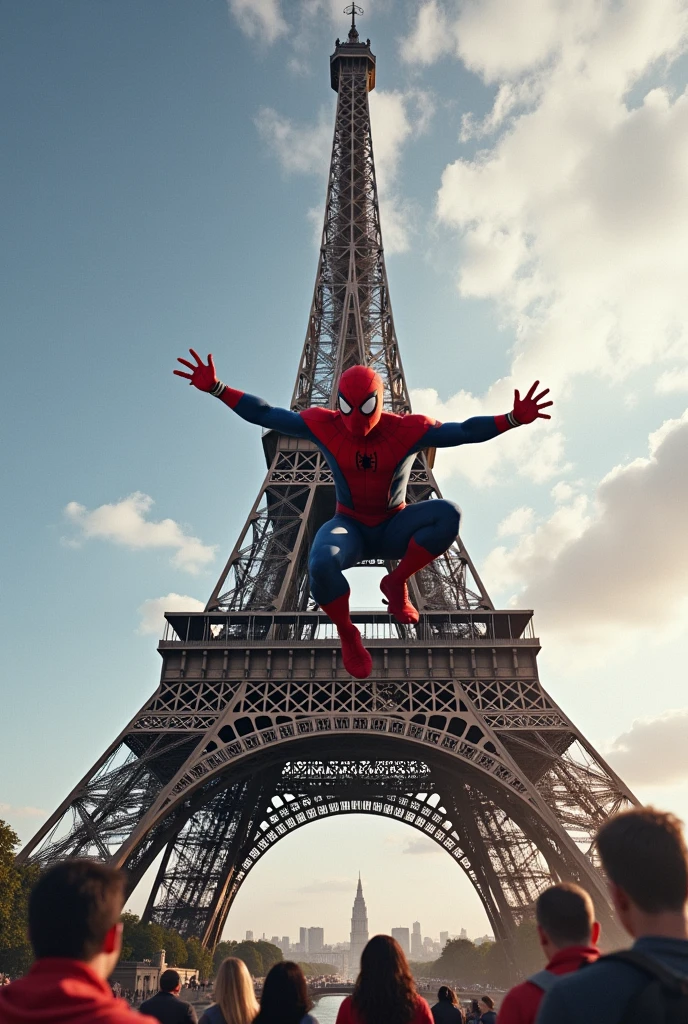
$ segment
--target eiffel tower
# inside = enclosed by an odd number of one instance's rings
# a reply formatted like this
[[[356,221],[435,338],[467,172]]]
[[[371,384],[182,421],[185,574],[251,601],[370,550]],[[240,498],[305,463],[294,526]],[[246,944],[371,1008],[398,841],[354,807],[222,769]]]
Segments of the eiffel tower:
[[[411,597],[421,613],[418,625],[398,625],[382,608],[352,614],[374,659],[371,678],[357,682],[345,672],[334,626],[309,598],[307,559],[310,542],[335,507],[332,475],[315,445],[269,432],[262,437],[268,475],[203,613],[170,613],[159,649],[163,665],[159,687],[19,855],[44,866],[67,856],[93,856],[127,869],[132,890],[156,862],[156,872],[143,917],[215,946],[234,900],[252,868],[282,838],[313,821],[341,814],[373,814],[406,823],[436,842],[467,874],[512,965],[517,927],[528,916],[539,893],[555,879],[575,880],[591,892],[609,944],[620,940],[593,851],[593,834],[608,816],[637,801],[539,682],[532,610],[496,609],[461,541],[411,580]],[[358,362],[375,367],[386,383],[386,408],[399,414],[411,409],[393,321],[382,242],[368,99],[375,84],[376,58],[358,36],[353,6],[351,28],[330,59],[331,85],[338,97],[321,246],[312,304],[291,407],[333,406],[341,371]],[[413,502],[441,496],[432,472],[433,451],[416,456],[406,500]]]

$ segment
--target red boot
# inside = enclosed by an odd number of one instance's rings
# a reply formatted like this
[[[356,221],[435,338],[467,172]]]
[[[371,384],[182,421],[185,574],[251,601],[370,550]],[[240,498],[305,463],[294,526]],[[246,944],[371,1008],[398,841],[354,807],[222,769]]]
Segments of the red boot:
[[[393,574],[388,574],[380,581],[380,588],[387,600],[389,613],[399,622],[407,624],[419,622],[419,612],[411,602],[409,598],[407,584],[405,579],[398,581],[393,578]]]
[[[372,657],[363,645],[359,631],[351,621],[349,610],[349,592],[328,603],[321,605],[322,609],[336,625],[341,642],[342,658],[345,668],[354,678],[365,679],[370,675],[372,668]]]
[[[406,553],[395,569],[381,580],[380,588],[387,599],[390,614],[400,623],[415,623],[419,621],[419,613],[408,597],[407,579],[439,556],[420,546],[412,537],[408,547]]]

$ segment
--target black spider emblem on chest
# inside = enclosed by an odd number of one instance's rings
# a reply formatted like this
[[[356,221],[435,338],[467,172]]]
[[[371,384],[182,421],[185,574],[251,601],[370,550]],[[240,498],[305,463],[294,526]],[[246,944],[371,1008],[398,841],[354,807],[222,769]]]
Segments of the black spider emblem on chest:
[[[375,452],[368,454],[363,454],[360,452],[356,452],[356,467],[360,470],[369,470],[376,471],[377,467],[377,453]]]

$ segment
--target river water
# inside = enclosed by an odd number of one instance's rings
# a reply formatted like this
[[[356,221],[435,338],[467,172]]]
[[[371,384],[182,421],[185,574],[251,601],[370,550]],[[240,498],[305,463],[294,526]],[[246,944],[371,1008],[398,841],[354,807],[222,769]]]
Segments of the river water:
[[[343,995],[324,995],[315,1001],[313,1009],[311,1012],[320,1024],[335,1024],[336,1017],[339,1007],[346,997]]]

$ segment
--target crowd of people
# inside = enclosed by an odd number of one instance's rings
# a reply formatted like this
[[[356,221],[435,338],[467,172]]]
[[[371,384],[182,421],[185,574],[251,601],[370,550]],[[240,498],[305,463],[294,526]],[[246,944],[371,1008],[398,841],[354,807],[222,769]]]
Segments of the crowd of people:
[[[559,883],[543,891],[534,910],[545,967],[509,991],[497,1009],[488,993],[464,1006],[451,987],[442,984],[432,1009],[418,991],[402,949],[390,935],[375,935],[364,948],[353,994],[342,1001],[336,1024],[642,1024],[688,1024],[688,854],[680,822],[673,815],[640,807],[612,818],[601,827],[595,842],[618,921],[634,941],[631,948],[602,956],[599,949],[600,929],[590,895],[574,883]],[[36,959],[27,975],[0,989],[0,1024],[167,1024],[315,1024],[307,981],[298,963],[278,961],[266,975],[259,998],[245,962],[232,956],[221,962],[214,981],[214,1001],[198,1019],[192,1005],[181,998],[181,976],[171,968],[160,974],[159,992],[136,1010],[112,992],[108,980],[119,958],[122,939],[121,914],[126,894],[123,873],[99,862],[79,858],[59,863],[42,874],[29,899],[29,932]]]

